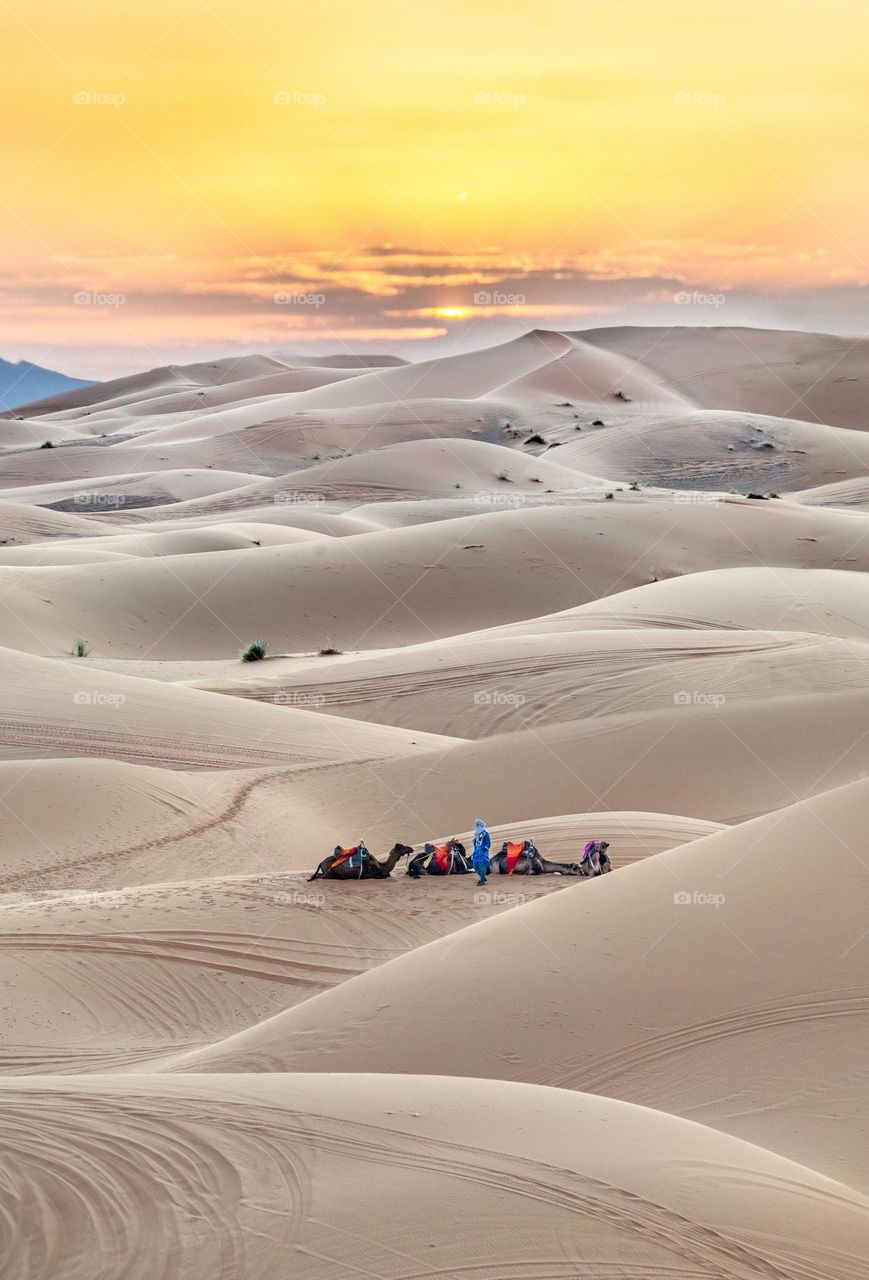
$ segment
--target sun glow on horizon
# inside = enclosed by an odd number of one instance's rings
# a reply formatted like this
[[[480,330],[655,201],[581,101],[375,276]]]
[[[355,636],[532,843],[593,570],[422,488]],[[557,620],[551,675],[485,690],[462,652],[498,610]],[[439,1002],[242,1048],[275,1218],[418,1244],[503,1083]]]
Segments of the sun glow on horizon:
[[[604,5],[588,0],[504,0],[496,12],[479,0],[321,0],[281,7],[263,0],[216,0],[184,10],[166,0],[125,5],[93,0],[85,11],[63,0],[8,0],[0,17],[7,67],[6,94],[20,108],[3,116],[4,169],[0,221],[6,253],[0,296],[4,339],[51,347],[226,340],[264,342],[303,332],[310,341],[344,341],[333,334],[384,332],[412,341],[422,317],[462,326],[482,316],[628,315],[687,290],[699,296],[748,291],[754,299],[806,289],[844,311],[864,305],[857,292],[869,282],[869,182],[861,148],[868,101],[869,12],[860,0],[746,0],[690,6],[671,0],[630,0]],[[72,301],[87,293],[125,299],[114,310]]]

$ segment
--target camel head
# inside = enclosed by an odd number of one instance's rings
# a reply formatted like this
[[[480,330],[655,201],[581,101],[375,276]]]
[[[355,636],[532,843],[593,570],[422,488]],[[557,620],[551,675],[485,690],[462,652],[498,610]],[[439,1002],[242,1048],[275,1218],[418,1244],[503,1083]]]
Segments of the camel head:
[[[413,855],[414,851],[413,847],[405,845],[400,842],[396,842],[393,852],[397,851],[397,855],[399,858],[404,857],[410,857]]]

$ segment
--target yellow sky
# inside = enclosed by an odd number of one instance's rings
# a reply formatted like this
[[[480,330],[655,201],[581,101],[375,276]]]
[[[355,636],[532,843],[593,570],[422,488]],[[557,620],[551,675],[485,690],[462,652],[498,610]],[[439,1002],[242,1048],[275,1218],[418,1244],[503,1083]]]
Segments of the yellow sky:
[[[320,327],[379,329],[368,301],[391,291],[383,259],[364,259],[367,248],[391,243],[411,250],[405,274],[439,283],[398,301],[393,310],[416,313],[464,305],[463,291],[504,274],[533,280],[528,312],[569,303],[552,282],[563,269],[580,284],[587,274],[764,289],[863,284],[869,274],[869,183],[863,138],[869,113],[869,6],[859,0],[369,0],[86,0],[1,0],[5,108],[0,119],[0,239],[6,302],[0,313],[5,337],[16,318],[27,338],[62,342],[71,286],[123,294],[142,305],[71,314],[75,326],[100,336],[129,327],[130,344],[191,332],[253,340],[271,328],[306,327],[313,313],[256,311],[272,301],[268,282],[327,281],[331,305],[317,308]],[[597,293],[576,305],[608,305]]]

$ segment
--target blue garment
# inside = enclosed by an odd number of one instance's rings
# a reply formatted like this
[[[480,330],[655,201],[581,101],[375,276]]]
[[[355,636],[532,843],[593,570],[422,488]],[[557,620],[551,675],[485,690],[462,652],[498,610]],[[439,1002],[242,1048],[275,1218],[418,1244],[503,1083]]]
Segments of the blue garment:
[[[491,848],[491,836],[482,820],[477,819],[475,825],[474,840],[472,858],[472,867],[482,881],[484,880],[491,866],[490,852]]]

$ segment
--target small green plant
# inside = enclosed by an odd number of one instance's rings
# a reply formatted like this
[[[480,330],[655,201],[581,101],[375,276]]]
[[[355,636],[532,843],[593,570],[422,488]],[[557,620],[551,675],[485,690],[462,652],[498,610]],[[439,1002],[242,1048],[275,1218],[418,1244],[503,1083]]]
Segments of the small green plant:
[[[497,479],[502,482],[513,483],[512,479],[506,470],[502,470],[502,471],[498,473]]]
[[[458,490],[459,488],[460,490],[461,486],[459,482],[454,483],[454,488]]]
[[[614,500],[614,493],[611,491],[607,491],[605,494],[605,500]]]
[[[329,645],[323,648],[319,652],[319,656],[336,656],[340,655],[341,651],[335,647]]]
[[[46,449],[50,449],[55,447],[51,440],[46,440],[39,448]]]
[[[73,656],[81,658],[87,657],[91,651],[91,645],[85,640],[80,639],[75,642],[72,652]]]
[[[257,639],[250,643],[242,652],[240,656],[242,662],[251,662],[263,660],[267,655],[269,647],[269,643],[261,639]]]
[[[629,487],[631,491],[640,491],[641,486],[639,481],[633,481]]]

